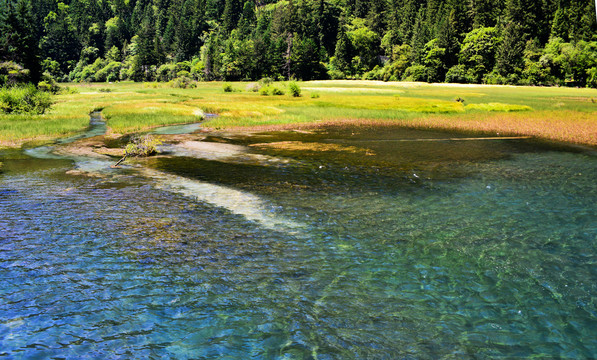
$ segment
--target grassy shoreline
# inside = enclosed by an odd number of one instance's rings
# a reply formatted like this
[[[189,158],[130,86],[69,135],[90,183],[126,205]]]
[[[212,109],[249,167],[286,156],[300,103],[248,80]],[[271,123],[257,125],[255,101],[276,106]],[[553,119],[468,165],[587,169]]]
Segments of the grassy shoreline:
[[[84,130],[88,125],[90,112],[100,107],[112,133],[121,134],[143,131],[153,127],[201,121],[203,113],[217,113],[218,117],[206,121],[205,128],[262,131],[314,128],[325,126],[401,126],[413,128],[472,132],[496,136],[521,135],[556,141],[597,147],[597,89],[518,87],[479,85],[437,84],[365,81],[314,81],[300,83],[304,96],[297,98],[287,96],[264,96],[248,90],[250,83],[233,83],[234,92],[224,92],[220,82],[199,83],[196,89],[176,89],[160,83],[68,84],[76,93],[57,96],[55,105],[47,114],[31,116],[17,115],[0,115],[0,147],[17,147],[28,141],[49,140]],[[278,83],[278,87],[285,88],[287,83]]]

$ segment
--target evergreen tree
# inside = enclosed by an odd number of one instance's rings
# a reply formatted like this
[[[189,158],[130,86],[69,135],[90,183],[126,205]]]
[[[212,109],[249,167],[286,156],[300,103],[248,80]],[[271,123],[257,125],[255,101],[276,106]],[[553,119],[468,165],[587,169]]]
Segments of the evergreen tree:
[[[93,73],[104,62],[122,60],[122,73],[140,79],[153,76],[150,70],[167,62],[184,62],[201,56],[201,68],[206,79],[293,76],[305,78],[326,77],[320,66],[325,61],[335,77],[355,77],[371,70],[382,61],[390,61],[384,68],[378,68],[369,78],[398,79],[413,62],[416,66],[409,74],[426,75],[428,80],[441,80],[444,70],[455,68],[450,77],[454,79],[464,74],[466,81],[480,81],[482,77],[492,71],[503,76],[519,75],[528,83],[543,83],[549,79],[574,79],[584,83],[590,61],[575,61],[571,54],[580,56],[594,48],[589,44],[597,39],[594,1],[582,0],[129,0],[0,0],[0,60],[14,60],[30,69],[33,76],[39,78],[41,57],[45,69],[61,76],[72,71],[73,75],[95,80]],[[549,50],[540,59],[524,57],[525,44],[533,44],[532,49],[554,48],[557,42],[548,42],[549,37],[562,39],[561,51]],[[91,64],[83,64],[82,59],[92,53],[99,57]],[[404,56],[410,50],[410,61]]]
[[[566,10],[560,6],[558,6],[557,10],[556,10],[552,24],[551,31],[551,37],[556,37],[561,38],[568,41],[568,29],[567,22],[568,24],[567,14]]]
[[[370,1],[368,0],[354,0],[354,16],[357,17],[361,18],[365,18],[369,12]]]
[[[255,4],[251,1],[246,1],[244,4],[243,9],[238,28],[241,36],[246,36],[250,35],[253,30],[255,26],[256,19],[255,12]]]
[[[335,61],[335,65],[338,70],[346,74],[351,74],[351,62],[354,55],[354,50],[351,42],[346,32],[346,26],[342,20],[339,26],[338,35],[338,39],[336,43],[334,55]]]
[[[417,20],[418,8],[416,4],[416,0],[391,0],[394,2],[394,6],[398,9],[396,16],[396,25],[400,36],[403,42],[410,42],[413,37],[413,29],[415,28],[415,24]]]
[[[369,12],[367,16],[367,23],[369,28],[378,34],[382,34],[383,33],[387,23],[386,20],[387,19],[386,10],[388,6],[386,0],[372,0],[369,8]]]
[[[410,43],[411,47],[411,61],[415,64],[420,64],[422,59],[422,54],[425,43],[427,43],[429,36],[429,31],[427,25],[424,20],[425,13],[421,7],[417,16],[412,36]]]
[[[73,68],[77,61],[82,47],[82,45],[75,36],[76,30],[71,20],[69,13],[69,7],[63,3],[58,3],[58,7],[57,12],[51,11],[44,19],[45,36],[40,40],[40,45],[42,52],[44,58],[51,58],[59,63],[63,72],[67,73]]]
[[[158,55],[156,52],[156,47],[155,43],[156,39],[155,32],[155,24],[153,14],[151,8],[147,7],[145,13],[144,18],[138,33],[137,48],[137,55],[139,62],[144,70],[146,71],[149,65],[154,65],[158,63]]]
[[[458,63],[458,54],[460,50],[460,44],[458,41],[458,37],[451,21],[449,15],[445,15],[444,19],[440,23],[438,35],[438,47],[445,49],[444,60],[446,68],[450,68]]]
[[[507,23],[514,22],[520,26],[521,34],[524,38],[524,41],[534,38],[538,38],[542,40],[546,40],[550,30],[545,20],[544,8],[545,6],[544,1],[540,0],[507,0],[506,5],[506,19]]]
[[[499,15],[500,11],[500,7],[501,1],[491,0],[470,0],[469,9],[474,28],[485,27],[491,27],[496,25],[497,16]]]
[[[496,71],[501,75],[506,77],[521,73],[523,66],[523,55],[525,47],[525,43],[523,35],[523,31],[521,26],[515,22],[511,22],[506,25],[503,33],[501,43],[497,51],[496,58]]]
[[[325,69],[320,62],[320,56],[316,42],[312,39],[298,36],[294,39],[293,44],[291,70],[293,77],[304,80],[320,79],[325,78]]]
[[[224,11],[222,19],[222,28],[226,33],[230,33],[234,29],[236,28],[241,16],[243,9],[243,3],[239,0],[226,0],[225,3]]]
[[[201,38],[202,33],[207,29],[203,16],[204,12],[204,2],[201,0],[183,0],[179,13],[182,15],[175,21],[174,44],[175,61],[179,62],[185,60],[190,60],[194,55],[198,54],[202,45]]]
[[[220,20],[224,11],[225,5],[225,1],[219,0],[207,0],[205,14],[207,18],[215,20]]]
[[[13,61],[21,65],[29,71],[30,80],[35,83],[39,81],[41,74],[41,67],[35,30],[33,21],[32,8],[29,0],[20,0],[15,3],[10,2],[3,8],[7,12],[4,19],[0,25],[2,32],[0,36],[0,59]]]
[[[463,1],[459,0],[450,0],[448,3],[447,11],[449,11],[449,20],[454,31],[459,41],[462,42],[467,34],[473,29],[472,22],[466,7]]]
[[[338,34],[338,30],[341,8],[329,2],[319,0],[323,7],[323,13],[320,19],[319,32],[320,45],[324,47],[328,55],[331,56],[334,54],[336,41]]]

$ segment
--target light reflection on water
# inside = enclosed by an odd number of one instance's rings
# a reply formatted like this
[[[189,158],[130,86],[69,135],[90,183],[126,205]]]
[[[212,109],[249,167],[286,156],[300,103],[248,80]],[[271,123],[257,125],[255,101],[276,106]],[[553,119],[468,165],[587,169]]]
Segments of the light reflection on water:
[[[293,156],[302,162],[271,167],[185,158],[154,158],[144,163],[156,177],[129,172],[120,177],[91,178],[64,174],[73,167],[70,161],[52,159],[38,160],[15,154],[3,154],[5,164],[0,184],[0,355],[18,358],[57,356],[67,358],[274,358],[287,359],[406,358],[429,359],[447,358],[545,357],[588,358],[597,357],[596,262],[597,164],[594,156],[534,149],[533,145],[506,141],[488,144],[372,144],[376,158],[345,157],[341,154],[271,151],[269,155]],[[220,203],[181,191],[168,191],[167,178],[216,186],[232,198]],[[237,200],[247,207],[255,200],[255,218],[226,204]],[[262,219],[286,219],[294,226],[264,226]]]

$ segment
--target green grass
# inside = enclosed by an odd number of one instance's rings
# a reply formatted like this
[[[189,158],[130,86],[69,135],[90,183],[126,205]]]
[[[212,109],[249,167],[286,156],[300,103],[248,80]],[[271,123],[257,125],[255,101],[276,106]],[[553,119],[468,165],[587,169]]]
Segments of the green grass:
[[[249,91],[225,92],[221,82],[199,83],[195,89],[179,89],[160,83],[69,84],[79,92],[55,96],[56,103],[45,115],[0,115],[0,145],[19,145],[25,139],[51,139],[82,130],[88,125],[90,110],[101,109],[112,132],[119,133],[135,132],[158,126],[200,121],[203,113],[215,113],[219,116],[206,122],[206,127],[214,128],[251,127],[262,128],[336,122],[367,123],[383,122],[422,127],[475,130],[491,132],[497,129],[509,133],[524,134],[597,146],[597,90],[593,89],[460,85],[364,81],[313,81],[298,83],[302,91],[300,97],[293,97],[289,94],[278,96],[262,96],[258,93]],[[232,83],[234,89],[246,89],[249,83]],[[284,82],[270,85],[282,89],[288,89],[288,83]]]

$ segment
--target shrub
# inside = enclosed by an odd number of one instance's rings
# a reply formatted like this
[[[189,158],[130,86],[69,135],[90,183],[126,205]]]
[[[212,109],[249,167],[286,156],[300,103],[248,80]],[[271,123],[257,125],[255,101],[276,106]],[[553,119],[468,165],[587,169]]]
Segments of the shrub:
[[[4,86],[6,85],[10,86],[25,82],[29,79],[29,70],[25,69],[20,65],[11,61],[6,62],[0,62],[0,86]]]
[[[328,75],[332,80],[336,80],[345,79],[346,77],[346,76],[342,71],[335,69],[332,69],[328,70]]]
[[[383,72],[385,68],[381,68],[378,64],[370,71],[365,73],[362,78],[364,80],[382,80],[383,78]]]
[[[247,85],[246,90],[249,92],[258,92],[260,88],[260,85],[257,83],[251,83]]]
[[[427,68],[423,65],[413,65],[409,67],[404,71],[403,79],[407,81],[427,81],[428,74]]]
[[[289,87],[290,95],[294,97],[300,97],[301,95],[301,90],[297,83],[293,81],[292,80],[289,84]]]
[[[136,136],[132,137],[130,142],[127,145],[125,149],[125,156],[133,156],[137,157],[146,156],[152,155],[157,153],[157,146],[161,145],[162,142],[158,139],[155,138],[150,135],[146,135],[142,136]]]
[[[191,63],[188,61],[181,61],[183,62],[178,62],[175,64],[176,72],[178,73],[182,71],[185,71],[190,73],[191,69]]]
[[[483,83],[493,85],[500,85],[508,83],[508,79],[498,73],[494,71],[488,74],[486,74],[483,78]]]
[[[225,83],[224,82],[223,87],[224,92],[233,92],[234,90],[231,84],[227,83]]]
[[[597,88],[597,67],[592,67],[586,71],[588,76],[587,85],[587,87]],[[594,102],[595,102],[593,99],[591,100]]]
[[[158,68],[156,72],[157,80],[160,81],[169,81],[173,80],[176,76],[176,65],[174,64],[163,64]]]
[[[182,89],[191,88],[196,88],[197,84],[194,80],[188,77],[184,76],[176,78],[168,83],[171,87],[176,88],[184,88]]]
[[[38,90],[55,94],[59,93],[61,90],[60,86],[56,83],[55,79],[50,75],[50,73],[45,72],[42,77],[42,81],[39,82],[37,86]]]
[[[119,80],[118,75],[116,74],[109,74],[106,79],[107,82],[115,82]]]
[[[446,74],[445,81],[448,83],[470,83],[471,78],[469,76],[465,65],[455,65],[448,70]]]
[[[265,86],[259,89],[259,94],[263,96],[268,96],[270,91],[269,87]]]
[[[311,96],[311,98],[316,99],[320,97],[320,94],[318,93],[312,93]]]
[[[203,62],[198,58],[194,58],[191,63],[190,72],[192,77],[196,80],[203,80],[205,77],[205,66]]]
[[[38,90],[34,85],[30,84],[27,86],[20,87],[2,88],[0,90],[0,111],[8,114],[13,113],[43,114],[53,103],[50,94],[46,92]]]
[[[62,86],[60,92],[63,94],[78,94],[79,92],[78,88]]]
[[[83,62],[79,62],[76,67],[69,75],[72,80],[78,82],[84,82],[97,81],[96,74],[102,70],[106,65],[108,65],[106,61],[102,60],[101,58],[97,58],[93,63],[89,64],[83,66]],[[100,80],[104,81],[105,79]]]
[[[38,89],[41,91],[50,93],[54,93],[54,94],[58,92],[60,88],[57,85],[57,88],[54,87],[55,84],[52,84],[48,82],[44,81],[40,81],[38,84]]]
[[[109,82],[118,80],[119,75],[123,64],[120,62],[113,61],[108,64],[97,72],[95,75],[95,80],[100,82],[107,81]]]
[[[284,95],[284,91],[278,88],[274,87],[272,90],[272,95]]]
[[[265,77],[258,81],[261,86],[267,86],[271,85],[274,81],[274,79],[269,77]]]

